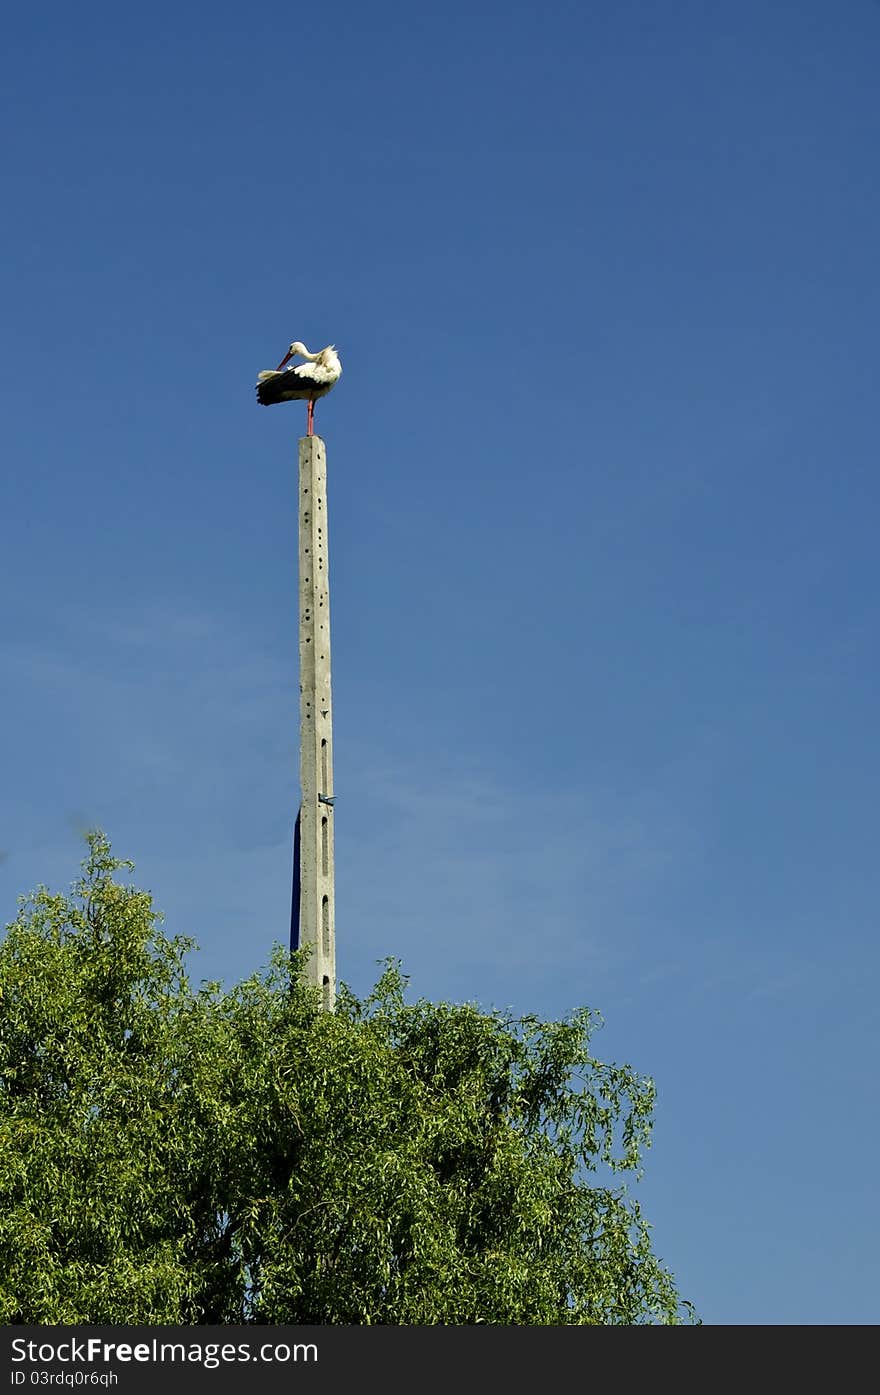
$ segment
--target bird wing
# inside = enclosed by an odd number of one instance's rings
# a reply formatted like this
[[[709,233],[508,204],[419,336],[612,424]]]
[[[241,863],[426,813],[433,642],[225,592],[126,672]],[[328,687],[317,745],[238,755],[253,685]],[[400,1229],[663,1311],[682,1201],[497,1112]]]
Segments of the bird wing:
[[[303,400],[322,395],[332,387],[338,375],[332,373],[321,365],[307,363],[281,371],[260,373],[256,389],[258,402],[264,406],[290,400]]]
[[[284,401],[306,399],[314,393],[317,384],[304,379],[295,368],[282,371],[260,374],[256,389],[258,402],[262,405],[270,405]]]

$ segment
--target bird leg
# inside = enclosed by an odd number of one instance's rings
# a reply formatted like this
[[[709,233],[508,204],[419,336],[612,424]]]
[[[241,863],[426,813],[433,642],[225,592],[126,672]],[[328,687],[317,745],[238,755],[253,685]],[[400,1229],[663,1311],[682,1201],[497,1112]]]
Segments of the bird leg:
[[[310,398],[307,404],[307,435],[311,437],[314,433],[314,400]]]

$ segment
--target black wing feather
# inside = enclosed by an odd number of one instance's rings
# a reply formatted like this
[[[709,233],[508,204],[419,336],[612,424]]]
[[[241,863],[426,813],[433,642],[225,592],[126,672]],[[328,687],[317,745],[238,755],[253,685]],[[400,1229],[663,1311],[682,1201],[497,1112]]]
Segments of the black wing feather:
[[[315,394],[318,385],[297,375],[294,369],[288,369],[257,383],[256,389],[257,399],[261,405],[271,405],[290,400],[306,400]]]

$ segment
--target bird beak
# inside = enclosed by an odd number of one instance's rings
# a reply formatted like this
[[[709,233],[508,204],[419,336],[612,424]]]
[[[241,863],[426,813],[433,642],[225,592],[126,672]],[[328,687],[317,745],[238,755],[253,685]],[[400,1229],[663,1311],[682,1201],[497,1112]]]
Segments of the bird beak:
[[[279,368],[275,371],[279,371],[286,365],[293,355],[289,350],[288,352],[282,360],[278,367]]]

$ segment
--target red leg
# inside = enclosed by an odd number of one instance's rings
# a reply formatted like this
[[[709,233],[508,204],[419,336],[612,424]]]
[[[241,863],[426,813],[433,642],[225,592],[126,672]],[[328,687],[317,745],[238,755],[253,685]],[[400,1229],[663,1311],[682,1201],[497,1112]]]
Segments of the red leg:
[[[314,433],[314,401],[311,399],[308,400],[307,415],[307,435],[311,437]]]

